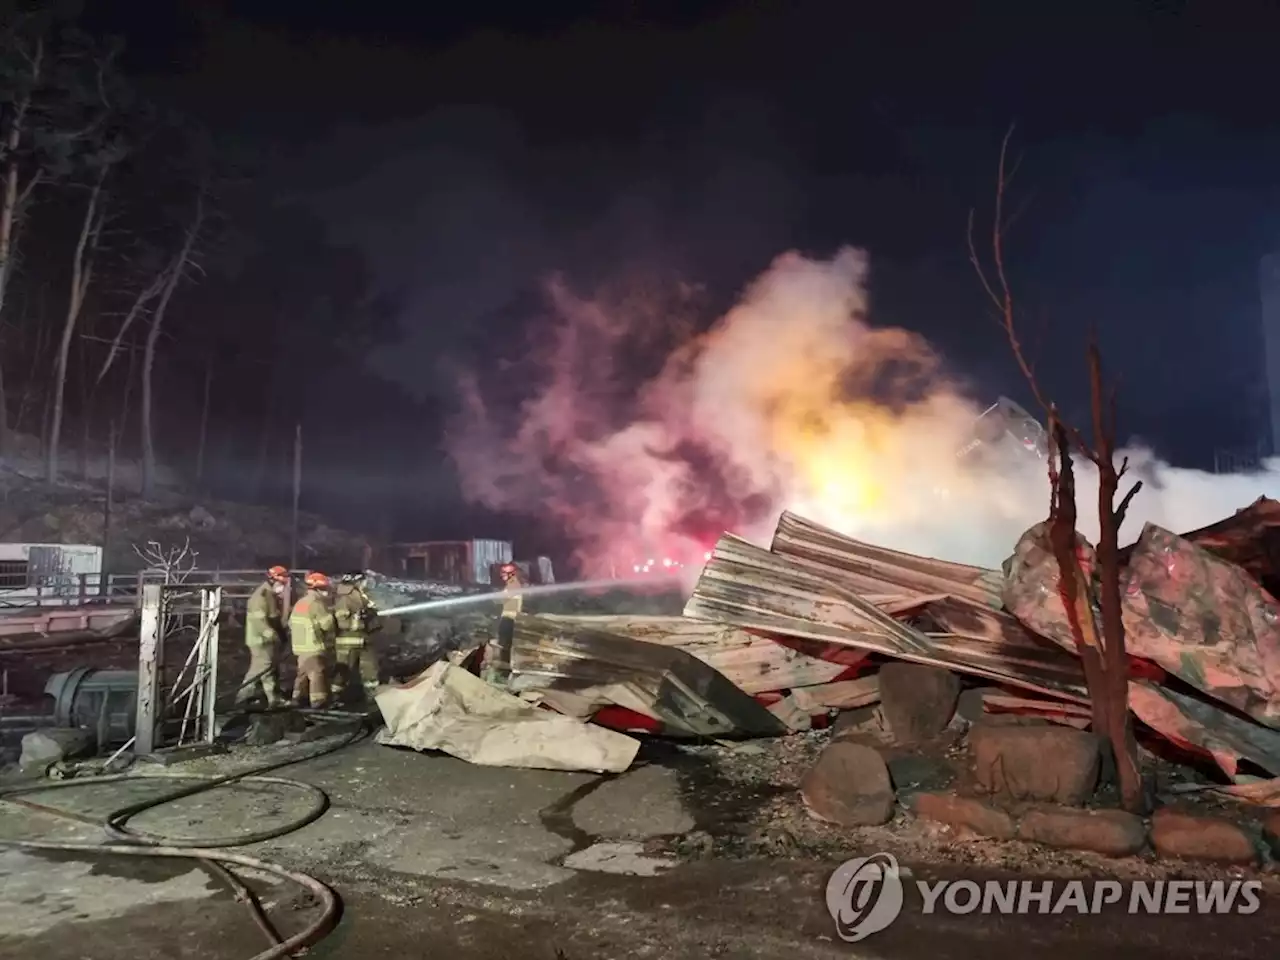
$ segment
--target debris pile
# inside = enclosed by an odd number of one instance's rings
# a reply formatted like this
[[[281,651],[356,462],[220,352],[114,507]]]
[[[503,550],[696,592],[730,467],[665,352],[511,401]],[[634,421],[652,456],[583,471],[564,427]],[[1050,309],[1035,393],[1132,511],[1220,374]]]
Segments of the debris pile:
[[[1091,734],[1089,694],[1057,587],[1057,569],[1040,525],[1027,531],[999,572],[912,555],[863,543],[785,512],[768,550],[726,533],[708,561],[681,616],[615,615],[522,615],[515,620],[506,696],[619,731],[705,739],[773,736],[825,726],[835,716],[879,704],[876,721],[897,744],[934,740],[961,715],[968,724],[1015,715],[1045,726],[998,727],[970,738],[969,753],[990,775],[975,788],[1021,801],[1082,804],[1106,776],[1106,752]],[[1153,738],[1221,768],[1220,791],[1240,799],[1280,805],[1280,609],[1269,590],[1279,585],[1280,502],[1262,499],[1223,522],[1182,536],[1149,524],[1122,554],[1124,611],[1131,665],[1130,706],[1148,743]],[[839,805],[884,814],[888,778],[857,776],[868,796],[840,795]],[[850,755],[831,756],[832,782],[848,782],[847,770],[872,762],[855,750],[841,748]],[[818,765],[807,798],[820,806],[827,774]],[[1052,777],[1034,772],[1052,754]]]

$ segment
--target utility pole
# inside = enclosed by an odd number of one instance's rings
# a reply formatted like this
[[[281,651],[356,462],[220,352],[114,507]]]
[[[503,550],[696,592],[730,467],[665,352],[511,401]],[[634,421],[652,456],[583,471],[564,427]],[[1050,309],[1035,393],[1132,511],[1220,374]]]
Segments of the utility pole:
[[[295,429],[295,435],[292,490],[292,528],[290,569],[294,570],[298,569],[299,508],[302,470],[302,431],[301,424],[297,423]]]

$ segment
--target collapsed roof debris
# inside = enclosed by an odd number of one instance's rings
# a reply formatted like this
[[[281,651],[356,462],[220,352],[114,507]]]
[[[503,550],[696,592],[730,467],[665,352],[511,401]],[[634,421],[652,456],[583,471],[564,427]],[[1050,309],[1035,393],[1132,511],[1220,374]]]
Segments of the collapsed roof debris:
[[[769,550],[725,533],[703,570],[681,616],[521,615],[515,626],[509,691],[529,703],[620,730],[714,739],[779,735],[825,721],[830,712],[878,702],[877,669],[886,661],[898,660],[946,668],[982,688],[986,710],[1011,710],[1082,728],[1089,722],[1089,699],[1061,602],[1055,595],[1056,567],[1035,526],[1021,538],[1002,571],[940,561],[863,543],[789,513],[782,514]],[[1180,749],[1211,759],[1230,782],[1222,791],[1253,802],[1280,804],[1280,608],[1265,584],[1280,584],[1279,502],[1261,499],[1223,522],[1180,536],[1150,523],[1122,554],[1124,613],[1131,667],[1130,708],[1144,726]]]

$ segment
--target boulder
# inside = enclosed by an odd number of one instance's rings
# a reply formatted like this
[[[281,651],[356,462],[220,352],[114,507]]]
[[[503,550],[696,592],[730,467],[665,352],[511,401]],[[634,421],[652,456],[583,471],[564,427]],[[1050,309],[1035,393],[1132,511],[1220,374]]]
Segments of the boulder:
[[[975,781],[984,791],[1016,800],[1040,801],[1080,806],[1091,797],[1097,787],[1101,759],[1098,739],[1090,733],[1058,725],[1034,726],[1013,725],[1001,726],[981,724],[972,728],[969,735],[969,746]]]
[[[801,781],[800,792],[806,811],[816,819],[846,826],[881,825],[892,818],[895,799],[887,765],[878,752],[870,747],[847,740],[833,740]]]
[[[933,740],[946,730],[955,712],[960,690],[959,676],[941,668],[904,662],[893,662],[883,666],[880,671],[881,710],[887,727],[896,743],[910,744]]]
[[[1086,810],[1058,807],[1040,807],[1025,812],[1019,822],[1017,835],[1019,839],[1058,848],[1088,851],[1112,857],[1121,857],[1135,854],[1144,847],[1147,837],[1146,826],[1140,817],[1120,810]]]
[[[32,767],[46,765],[57,761],[81,758],[94,755],[97,749],[96,735],[93,731],[82,728],[46,728],[26,734],[22,739],[22,750],[19,762],[22,767]]]
[[[1198,816],[1162,808],[1152,816],[1151,840],[1156,852],[1163,856],[1191,860],[1199,860],[1230,864],[1251,864],[1257,862],[1258,854],[1251,838],[1236,824],[1224,819]]]
[[[1271,814],[1263,821],[1263,838],[1270,850],[1273,860],[1280,860],[1280,810]]]
[[[917,817],[946,825],[968,834],[999,840],[1012,839],[1015,835],[1015,824],[1011,815],[980,800],[946,793],[917,793],[911,799],[911,808]]]
[[[851,737],[856,738],[876,729],[876,717],[879,709],[878,705],[874,704],[849,710],[841,710],[832,725],[832,739]]]

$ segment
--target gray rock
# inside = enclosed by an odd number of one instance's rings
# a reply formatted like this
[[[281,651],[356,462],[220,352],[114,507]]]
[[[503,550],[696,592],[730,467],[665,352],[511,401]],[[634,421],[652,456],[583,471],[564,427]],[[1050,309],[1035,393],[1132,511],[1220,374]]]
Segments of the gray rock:
[[[955,712],[960,691],[960,678],[946,669],[895,661],[884,666],[880,670],[881,707],[886,725],[896,743],[910,744],[936,739],[947,728]]]
[[[1089,733],[1063,726],[1002,726],[978,724],[969,733],[969,745],[975,781],[985,792],[1018,800],[1043,801],[1080,806],[1093,795],[1098,783],[1101,760],[1098,738]]]
[[[847,826],[882,825],[893,816],[895,797],[887,765],[879,753],[873,748],[844,739],[832,740],[800,784],[802,800],[809,814],[817,819]]]
[[[276,743],[284,739],[290,734],[297,734],[306,730],[307,726],[305,717],[298,713],[283,712],[281,713],[257,714],[252,717],[243,742],[252,746],[262,746]]]
[[[887,764],[893,785],[899,791],[912,789],[937,790],[949,784],[955,779],[954,769],[944,761],[929,757],[908,755],[889,759]]]
[[[575,826],[591,836],[613,840],[644,840],[655,837],[682,835],[694,829],[695,821],[684,806],[675,772],[666,767],[644,766],[607,781],[577,802],[573,808],[572,817]]]
[[[96,736],[91,730],[80,728],[47,728],[26,734],[22,740],[22,751],[19,763],[24,767],[43,765],[58,761],[82,758],[95,754],[97,749]]]

